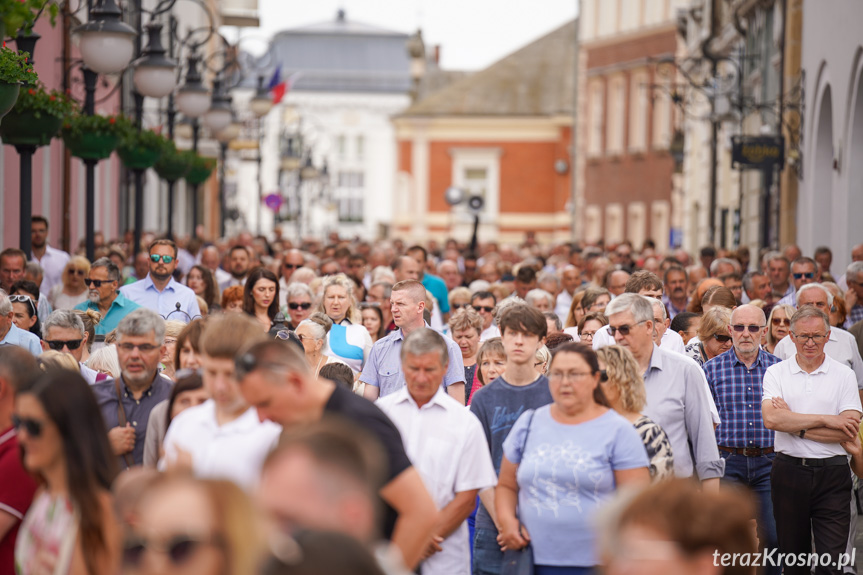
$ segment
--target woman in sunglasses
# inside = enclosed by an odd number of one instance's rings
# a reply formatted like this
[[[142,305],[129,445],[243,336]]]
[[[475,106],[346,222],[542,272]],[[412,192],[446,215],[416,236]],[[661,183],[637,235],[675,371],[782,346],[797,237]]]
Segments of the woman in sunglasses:
[[[167,575],[174,574],[215,575],[241,575],[254,574],[263,555],[262,543],[266,540],[262,533],[257,514],[249,499],[238,486],[229,481],[197,479],[181,475],[166,474],[157,478],[145,488],[135,507],[135,524],[127,526],[122,556],[124,575]]]
[[[773,307],[769,314],[768,323],[769,328],[767,332],[766,339],[764,347],[767,352],[773,354],[777,344],[790,333],[791,325],[791,318],[795,312],[795,308],[787,304],[778,304]]]
[[[731,321],[731,310],[725,307],[717,306],[706,312],[702,317],[698,333],[698,338],[686,346],[685,353],[700,365],[702,365],[711,359],[731,349],[732,343],[728,328]]]
[[[82,256],[74,256],[67,262],[62,275],[62,283],[53,287],[48,295],[48,300],[54,310],[63,309],[71,309],[88,299],[89,290],[84,280],[88,276],[90,269],[90,262]]]
[[[18,391],[15,404],[15,421],[24,467],[37,478],[41,486],[20,528],[15,552],[18,575],[34,575],[45,573],[112,575],[118,572],[121,543],[109,488],[116,475],[116,457],[112,454],[103,419],[95,398],[85,380],[75,373],[54,371],[46,374]]]
[[[289,329],[295,329],[306,319],[311,315],[313,304],[313,296],[311,290],[307,284],[299,282],[291,282],[286,289],[286,310],[282,310],[290,317],[290,325]]]

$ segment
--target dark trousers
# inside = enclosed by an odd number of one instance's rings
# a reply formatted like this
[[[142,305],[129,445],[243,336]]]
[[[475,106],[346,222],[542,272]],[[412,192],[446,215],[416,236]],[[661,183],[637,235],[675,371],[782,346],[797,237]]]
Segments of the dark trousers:
[[[851,472],[848,466],[807,467],[784,461],[780,456],[774,460],[771,476],[773,506],[780,554],[808,554],[812,552],[812,541],[818,554],[829,554],[833,560],[831,565],[815,567],[815,575],[840,574],[843,570],[837,567],[839,557],[846,549],[850,525]],[[798,564],[791,566],[783,561],[784,575],[809,575],[812,566]]]
[[[735,484],[748,486],[756,496],[759,506],[757,521],[759,542],[763,548],[772,549],[777,547],[777,539],[771,492],[771,471],[773,466],[774,454],[768,454],[752,457],[720,451],[720,457],[724,459],[726,463],[724,476],[720,480],[722,484]],[[779,575],[781,571],[778,566],[766,566],[759,571],[770,575]]]

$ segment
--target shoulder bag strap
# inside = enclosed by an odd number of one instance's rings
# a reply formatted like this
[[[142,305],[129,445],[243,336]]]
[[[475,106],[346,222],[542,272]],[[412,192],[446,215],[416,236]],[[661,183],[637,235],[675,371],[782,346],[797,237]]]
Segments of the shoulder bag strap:
[[[122,400],[122,394],[120,388],[119,378],[114,378],[114,384],[118,402],[118,427],[125,428],[128,422]],[[122,456],[128,468],[134,467],[134,461],[130,453],[127,452]]]

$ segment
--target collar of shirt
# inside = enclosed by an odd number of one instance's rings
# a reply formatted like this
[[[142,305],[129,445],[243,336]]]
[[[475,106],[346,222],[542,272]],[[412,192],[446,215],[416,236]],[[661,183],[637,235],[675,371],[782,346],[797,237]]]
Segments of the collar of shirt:
[[[152,289],[159,293],[163,293],[167,291],[176,291],[175,286],[176,282],[172,276],[164,289],[160,292],[156,287],[149,273],[144,280],[144,286],[145,291]]]
[[[205,416],[204,420],[206,425],[215,433],[224,434],[241,434],[260,426],[261,422],[258,418],[256,408],[250,407],[235,419],[222,425],[218,423],[216,412],[216,405],[214,400],[210,399],[201,405],[201,415]]]
[[[446,406],[442,398],[445,392],[441,385],[436,392],[428,402],[421,407],[418,407],[416,402],[409,392],[407,385],[406,385],[396,392],[396,399],[393,401],[398,404],[407,403],[420,410],[432,409],[435,405],[446,411]]]
[[[755,361],[752,365],[752,367],[760,366],[764,364],[763,360],[766,353],[763,349],[759,348],[758,354]],[[733,365],[741,365],[747,367],[745,363],[739,358],[736,352],[732,346],[731,354],[734,358],[730,358]],[[719,356],[721,358],[724,353]]]
[[[653,350],[647,371],[647,374],[654,369],[663,370],[662,352],[659,347],[654,342],[653,346]]]
[[[796,352],[790,359],[792,363],[789,365],[791,373],[794,374],[802,373],[808,375],[813,375],[821,373],[828,373],[829,367],[830,357],[825,354],[825,357],[822,363],[812,372],[807,372],[798,364]]]
[[[157,372],[147,389],[142,392],[142,398],[152,396],[154,392],[154,388],[158,381],[164,380],[171,385],[171,382],[157,371]],[[134,396],[133,391],[129,388],[121,375],[119,379],[122,387],[124,391],[125,397],[134,400]]]

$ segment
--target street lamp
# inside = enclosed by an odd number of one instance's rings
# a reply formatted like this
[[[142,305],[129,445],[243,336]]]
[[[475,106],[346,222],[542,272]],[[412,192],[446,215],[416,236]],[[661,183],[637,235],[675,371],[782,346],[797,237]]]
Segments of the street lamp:
[[[213,83],[213,88],[212,97],[209,110],[203,115],[203,123],[205,127],[209,129],[211,133],[218,133],[227,128],[230,124],[232,120],[231,97],[226,93],[221,79],[216,79]]]
[[[273,102],[268,91],[264,85],[264,76],[258,76],[258,83],[256,92],[250,103],[250,108],[252,112],[257,118],[261,118],[267,115],[271,110],[273,106]]]
[[[152,22],[147,25],[148,43],[141,56],[133,64],[135,70],[133,79],[137,91],[145,97],[160,98],[167,96],[173,91],[176,85],[175,73],[177,65],[176,61],[165,56],[166,51],[162,45],[161,38],[162,25],[157,22]]]
[[[98,5],[90,11],[88,22],[76,28],[73,33],[77,36],[79,47],[83,61],[86,67],[99,74],[115,74],[123,71],[128,65],[134,55],[136,32],[132,27],[122,22],[122,12],[114,0],[100,0]]]
[[[182,114],[188,118],[198,118],[205,114],[210,107],[211,103],[209,92],[203,84],[201,76],[198,70],[198,66],[201,60],[194,52],[188,57],[187,64],[187,73],[185,82],[182,87],[178,90],[176,97],[176,104],[177,108]]]

